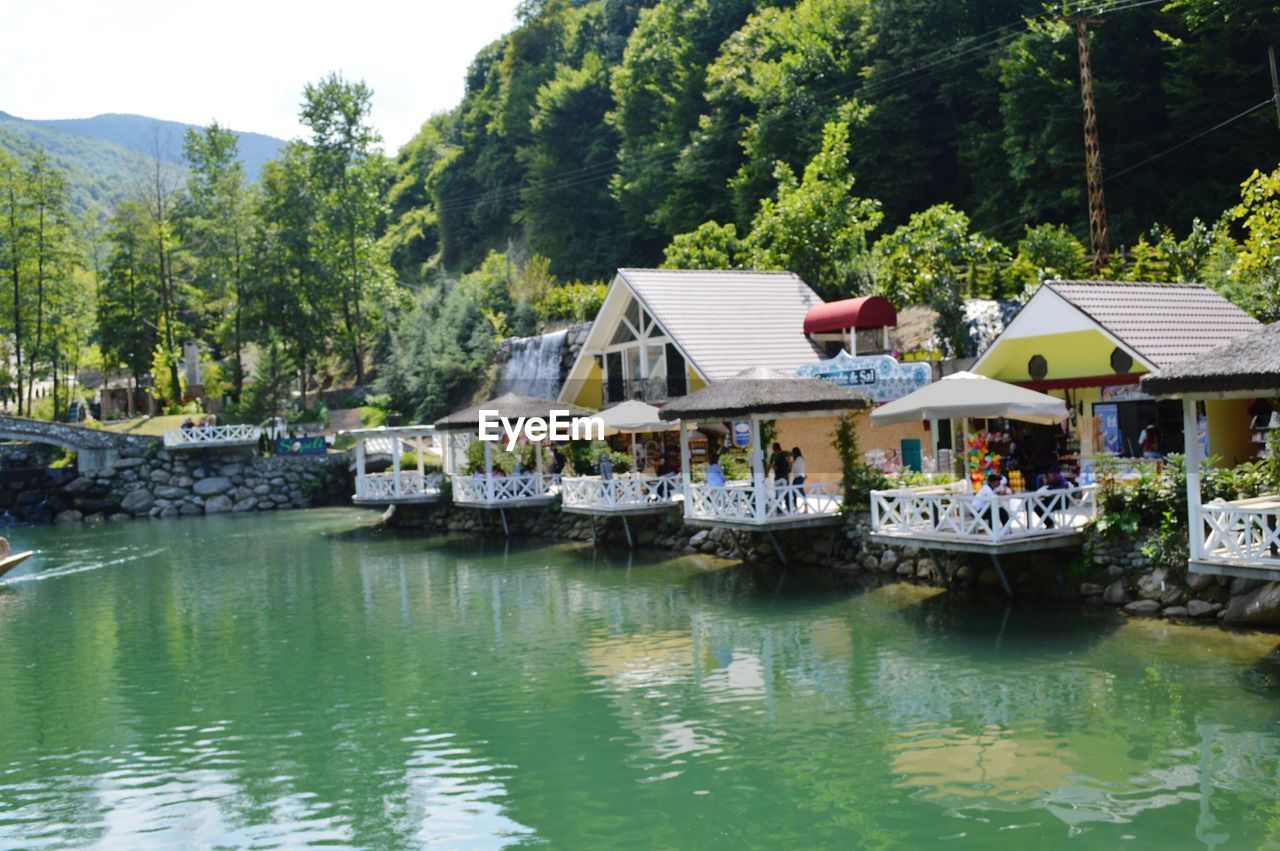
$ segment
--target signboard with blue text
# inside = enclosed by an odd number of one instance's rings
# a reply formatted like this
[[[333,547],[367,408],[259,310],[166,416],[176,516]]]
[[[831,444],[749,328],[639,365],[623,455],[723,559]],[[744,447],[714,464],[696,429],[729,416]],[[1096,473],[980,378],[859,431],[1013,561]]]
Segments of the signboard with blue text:
[[[890,355],[852,356],[845,350],[832,358],[801,367],[795,372],[798,377],[819,378],[840,386],[852,388],[864,394],[877,403],[893,401],[929,384],[932,379],[932,368],[927,362],[900,363]]]

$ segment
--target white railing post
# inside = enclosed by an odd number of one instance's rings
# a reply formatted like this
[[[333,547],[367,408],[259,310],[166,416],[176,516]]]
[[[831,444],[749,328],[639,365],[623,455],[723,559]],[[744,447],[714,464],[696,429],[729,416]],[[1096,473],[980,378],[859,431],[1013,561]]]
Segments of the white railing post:
[[[1182,398],[1184,441],[1184,457],[1188,511],[1189,552],[1191,560],[1198,560],[1203,556],[1204,536],[1204,525],[1201,515],[1200,458],[1195,400],[1188,398]]]

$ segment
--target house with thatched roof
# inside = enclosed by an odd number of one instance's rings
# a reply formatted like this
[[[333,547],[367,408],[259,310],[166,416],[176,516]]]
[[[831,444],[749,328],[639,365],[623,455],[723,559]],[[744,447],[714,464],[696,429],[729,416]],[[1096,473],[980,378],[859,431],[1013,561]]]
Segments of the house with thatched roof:
[[[1263,455],[1277,451],[1275,440],[1280,436],[1280,323],[1274,323],[1143,377],[1141,384],[1143,391],[1159,397],[1178,400],[1187,429],[1201,417],[1200,406],[1230,403],[1247,405],[1248,432],[1255,455]],[[1205,458],[1194,441],[1188,449],[1186,460],[1190,572],[1269,580],[1280,580],[1280,494],[1266,494],[1253,498],[1202,504],[1200,470]],[[1240,622],[1248,622],[1246,611]]]

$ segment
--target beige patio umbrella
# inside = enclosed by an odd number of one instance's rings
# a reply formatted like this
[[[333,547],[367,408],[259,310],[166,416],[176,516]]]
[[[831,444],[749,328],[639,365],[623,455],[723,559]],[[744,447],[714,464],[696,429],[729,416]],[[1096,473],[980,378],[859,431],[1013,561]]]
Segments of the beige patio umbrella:
[[[629,400],[602,411],[597,416],[604,422],[606,434],[677,431],[680,423],[661,420],[659,408],[637,400]]]
[[[1016,385],[968,372],[958,372],[875,409],[869,417],[874,426],[938,419],[982,419],[1005,418],[1045,425],[1057,424],[1067,417],[1068,411],[1063,400]]]

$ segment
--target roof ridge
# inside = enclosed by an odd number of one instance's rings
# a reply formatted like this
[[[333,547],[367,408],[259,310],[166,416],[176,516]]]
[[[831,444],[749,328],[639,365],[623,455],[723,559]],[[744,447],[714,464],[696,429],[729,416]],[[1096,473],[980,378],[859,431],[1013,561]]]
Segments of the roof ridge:
[[[1052,287],[1058,284],[1088,286],[1095,286],[1100,288],[1126,286],[1173,288],[1182,289],[1196,288],[1213,291],[1208,286],[1200,282],[1139,281],[1100,280],[1086,279],[1052,279],[1044,282],[1044,284]]]

